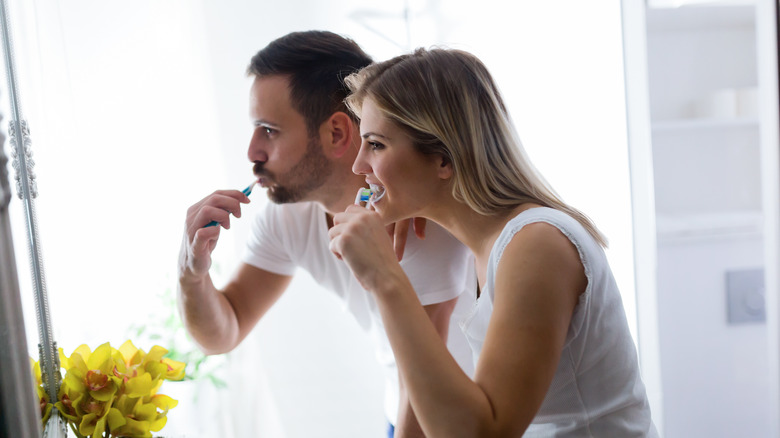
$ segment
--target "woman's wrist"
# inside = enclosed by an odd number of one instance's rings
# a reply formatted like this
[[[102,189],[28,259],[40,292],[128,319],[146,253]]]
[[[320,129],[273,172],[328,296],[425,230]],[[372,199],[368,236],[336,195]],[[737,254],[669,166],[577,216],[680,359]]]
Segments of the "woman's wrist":
[[[384,275],[382,279],[377,281],[372,291],[378,298],[383,297],[390,297],[397,296],[413,289],[409,279],[399,265],[398,267],[385,275]]]

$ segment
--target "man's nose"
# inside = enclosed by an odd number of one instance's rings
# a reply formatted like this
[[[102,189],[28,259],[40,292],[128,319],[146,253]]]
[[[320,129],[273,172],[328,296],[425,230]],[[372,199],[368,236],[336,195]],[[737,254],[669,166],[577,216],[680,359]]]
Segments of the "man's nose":
[[[267,146],[262,136],[262,129],[256,129],[253,133],[249,143],[248,148],[247,154],[249,161],[254,162],[260,162],[265,163],[268,159],[268,152],[266,146]]]

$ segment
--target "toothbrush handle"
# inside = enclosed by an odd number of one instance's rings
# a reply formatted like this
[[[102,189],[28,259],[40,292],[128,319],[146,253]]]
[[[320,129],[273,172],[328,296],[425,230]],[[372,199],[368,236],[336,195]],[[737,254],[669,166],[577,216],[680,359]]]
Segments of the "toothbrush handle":
[[[211,222],[205,225],[204,228],[209,227],[220,225],[218,221],[211,221]]]

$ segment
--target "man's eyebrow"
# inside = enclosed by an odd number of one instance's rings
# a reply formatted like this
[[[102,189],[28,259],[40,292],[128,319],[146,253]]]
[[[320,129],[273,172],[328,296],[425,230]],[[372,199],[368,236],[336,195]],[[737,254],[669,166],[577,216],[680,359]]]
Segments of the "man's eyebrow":
[[[262,125],[270,126],[271,127],[277,128],[280,126],[279,125],[273,122],[271,122],[265,119],[254,119],[253,124],[257,126]]]

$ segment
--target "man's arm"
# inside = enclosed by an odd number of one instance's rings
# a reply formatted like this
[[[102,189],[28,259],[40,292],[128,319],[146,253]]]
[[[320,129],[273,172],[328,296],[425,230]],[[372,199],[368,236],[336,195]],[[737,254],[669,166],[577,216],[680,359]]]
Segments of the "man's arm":
[[[399,373],[399,411],[394,438],[408,438],[425,437],[412,408],[410,404],[404,383],[404,377]],[[448,301],[424,306],[426,312],[433,323],[442,340],[446,343],[447,342],[450,317],[454,309],[458,299],[457,297]]]
[[[186,329],[206,354],[221,354],[232,350],[246,337],[259,320],[284,292],[293,277],[273,273],[243,263],[235,273],[233,279],[221,290],[216,289],[208,275],[199,280],[192,281],[185,276],[179,278],[179,308]]]
[[[246,195],[236,190],[215,191],[188,209],[179,261],[179,276],[178,299],[180,312],[186,329],[206,354],[218,354],[232,350],[242,341],[262,316],[280,296],[290,283],[291,276],[280,275],[245,264],[240,266],[229,283],[221,291],[215,287],[209,274],[212,252],[217,244],[221,228],[230,228],[230,215],[241,217],[241,204],[250,202]],[[219,222],[218,226],[210,226],[213,222]]]

